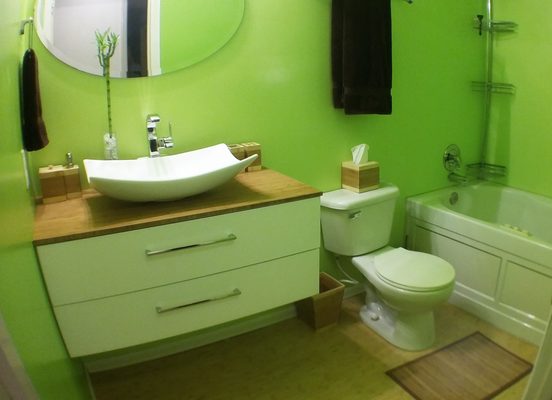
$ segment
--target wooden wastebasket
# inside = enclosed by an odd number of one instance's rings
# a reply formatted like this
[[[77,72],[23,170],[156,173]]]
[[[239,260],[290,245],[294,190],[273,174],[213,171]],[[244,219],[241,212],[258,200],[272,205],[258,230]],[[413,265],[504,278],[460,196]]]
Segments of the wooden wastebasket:
[[[327,273],[321,272],[319,279],[320,290],[318,294],[299,301],[295,303],[298,317],[304,321],[316,330],[328,326],[338,323],[345,286]]]

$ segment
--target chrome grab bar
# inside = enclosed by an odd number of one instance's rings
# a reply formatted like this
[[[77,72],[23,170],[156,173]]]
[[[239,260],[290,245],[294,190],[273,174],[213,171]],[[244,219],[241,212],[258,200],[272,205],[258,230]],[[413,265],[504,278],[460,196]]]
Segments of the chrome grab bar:
[[[159,305],[155,307],[157,313],[159,314],[184,308],[200,304],[210,302],[221,300],[236,296],[241,295],[242,292],[236,287],[232,292],[209,298],[179,305],[169,306],[159,306]]]
[[[159,249],[153,250],[146,249],[144,253],[148,256],[152,256],[171,252],[181,250],[204,246],[207,246],[219,243],[236,240],[237,236],[231,233],[225,237],[220,239],[216,239],[192,244],[166,248]]]

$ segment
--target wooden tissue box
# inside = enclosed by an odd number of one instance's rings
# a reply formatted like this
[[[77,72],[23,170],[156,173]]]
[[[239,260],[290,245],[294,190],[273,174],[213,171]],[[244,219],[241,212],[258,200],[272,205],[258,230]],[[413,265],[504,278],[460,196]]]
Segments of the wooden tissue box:
[[[371,161],[364,163],[358,165],[351,161],[342,162],[341,171],[341,176],[342,188],[350,190],[355,192],[360,193],[379,188],[379,163],[375,161]]]

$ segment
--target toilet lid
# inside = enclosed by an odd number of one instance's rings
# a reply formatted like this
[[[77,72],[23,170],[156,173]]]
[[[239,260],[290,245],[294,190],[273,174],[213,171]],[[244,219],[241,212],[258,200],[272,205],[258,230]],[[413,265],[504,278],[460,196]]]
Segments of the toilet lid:
[[[385,252],[376,256],[374,262],[375,270],[380,279],[391,285],[407,290],[416,291],[431,291],[441,289],[449,285],[453,282],[455,275],[454,269],[448,262],[434,255],[397,248],[393,250]]]

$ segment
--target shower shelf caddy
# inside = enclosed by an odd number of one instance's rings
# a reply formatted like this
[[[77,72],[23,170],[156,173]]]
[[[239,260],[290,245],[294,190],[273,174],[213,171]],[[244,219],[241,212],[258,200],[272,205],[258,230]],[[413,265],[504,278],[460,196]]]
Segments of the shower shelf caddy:
[[[471,84],[474,91],[488,92],[500,94],[515,94],[516,87],[512,84],[506,83],[490,82],[476,81],[472,81]]]
[[[477,91],[484,92],[485,98],[485,102],[483,142],[481,152],[480,162],[467,165],[467,173],[471,175],[476,175],[481,178],[488,176],[506,176],[507,171],[505,166],[495,164],[487,162],[488,137],[490,125],[491,94],[507,94],[511,95],[515,94],[516,88],[513,84],[500,82],[493,82],[493,38],[495,33],[513,33],[517,31],[518,24],[511,21],[497,21],[493,20],[493,13],[492,0],[487,0],[486,5],[486,16],[479,14],[474,19],[474,29],[478,30],[480,37],[485,32],[486,40],[486,56],[485,81],[471,81],[472,90]]]

